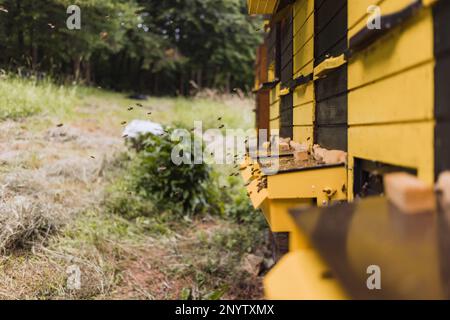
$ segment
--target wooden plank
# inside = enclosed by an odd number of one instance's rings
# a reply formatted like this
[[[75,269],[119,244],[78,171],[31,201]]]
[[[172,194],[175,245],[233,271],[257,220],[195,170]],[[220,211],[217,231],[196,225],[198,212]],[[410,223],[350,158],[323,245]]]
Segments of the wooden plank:
[[[281,25],[281,35],[280,33],[281,49],[283,53],[293,41],[293,21],[292,10],[289,10],[283,20],[282,18]]]
[[[356,25],[362,21],[366,23],[369,16],[368,10],[369,6],[374,5],[379,5],[384,0],[348,0],[348,30],[354,29]]]
[[[307,84],[297,87],[294,92],[293,97],[293,103],[294,107],[297,106],[310,103],[314,101],[314,94],[315,96],[314,89],[314,84],[315,83],[311,82]]]
[[[276,120],[271,120],[270,122],[270,126],[271,134],[273,134],[272,130],[278,130],[280,126],[279,123],[279,119],[274,119]]]
[[[449,88],[450,80],[450,54],[443,57],[439,57],[436,61],[435,74],[434,72],[435,80],[435,118],[442,121],[450,121],[450,92]]]
[[[284,127],[285,126],[280,126],[280,137],[287,138],[292,138],[293,136],[293,128],[292,126],[288,126]]]
[[[347,48],[347,1],[325,1],[319,11],[316,7],[315,20],[315,30],[314,53],[314,65],[316,66],[326,59],[327,56],[338,56],[345,52]],[[334,16],[332,15],[334,11]]]
[[[260,46],[259,55],[259,83],[263,83],[268,81],[268,77],[267,60],[268,59],[267,54],[267,47],[266,43],[265,43]]]
[[[297,50],[306,43],[306,39],[307,40],[314,36],[314,15],[311,14],[311,15],[307,17],[299,16],[294,17],[293,28],[294,38],[296,38],[298,42],[296,47],[295,47]],[[305,20],[302,19],[307,19]]]
[[[302,16],[306,18],[307,17],[311,15],[314,11],[314,2],[320,0],[296,0],[293,6],[294,16]]]
[[[281,97],[280,112],[280,136],[284,138],[288,137],[293,138],[293,133],[292,129],[293,123],[293,109],[292,107],[293,95],[291,94],[284,96]]]
[[[450,170],[450,121],[441,121],[436,124],[434,135],[435,135],[434,156],[435,178],[437,178],[441,172]]]
[[[448,89],[450,81],[450,2],[446,1],[439,1],[433,9],[434,27],[434,52],[436,57],[435,78],[435,117],[437,121],[435,129],[435,143],[434,148],[435,152],[434,156],[435,164],[435,179],[440,173],[444,171],[450,170],[450,90]]]
[[[279,79],[281,68],[281,43],[280,38],[281,34],[280,32],[281,26],[280,28],[280,23],[274,23],[271,27],[269,32],[268,41],[268,65],[274,65],[274,77]]]
[[[286,84],[292,79],[293,75],[293,38],[292,13],[289,13],[287,17],[284,20],[281,25],[281,31],[282,35],[281,42],[282,51],[281,58],[281,79],[282,84]]]
[[[347,111],[348,99],[347,94],[343,94],[332,98],[316,102],[316,114],[315,119],[317,125],[347,125]]]
[[[379,40],[367,49],[362,52],[357,54],[350,60],[348,69],[349,73],[349,89],[353,89],[360,86],[373,82],[400,72],[412,67],[432,60],[434,56],[433,51],[433,21],[430,9],[425,9],[403,27],[395,30],[393,32]]]
[[[347,69],[347,65],[343,65],[329,73],[325,78],[322,78],[315,81],[316,100],[321,101],[347,92],[348,74]]]
[[[300,73],[305,76],[313,72],[314,64],[313,66],[314,56],[314,39],[310,39],[305,45],[302,49],[294,54],[294,73],[298,77]]]
[[[281,81],[282,85],[285,85],[290,82],[293,78],[293,67],[292,56],[291,54],[291,59],[286,62],[287,64],[282,68],[281,73]]]
[[[274,12],[277,1],[278,0],[247,0],[247,2],[248,10],[249,14],[271,14]]]
[[[414,0],[385,0],[379,1],[378,5],[381,11],[381,15],[388,15],[399,11],[410,5]],[[367,12],[367,7],[358,6],[358,14],[363,14],[363,12],[366,12],[364,19],[360,19],[357,23],[352,26],[349,24],[350,27],[348,36],[350,40],[351,36],[352,37],[362,29],[367,27],[367,22],[369,15]],[[357,13],[351,13],[350,11],[355,11],[350,8],[349,9],[349,16]],[[373,0],[374,3],[378,0]],[[356,0],[354,1],[360,1]],[[362,0],[365,1],[367,0]]]
[[[314,137],[313,132],[314,134],[314,130],[313,126],[294,126],[293,129],[293,140],[300,143],[304,143],[313,144]]]
[[[280,84],[278,84],[274,87],[276,88],[271,89],[270,94],[270,103],[271,105],[277,102],[280,98],[279,93],[280,95]]]
[[[314,103],[311,102],[311,103],[297,107],[294,107],[293,112],[293,122],[294,126],[301,125],[312,126],[314,122]]]
[[[335,126],[315,126],[314,130],[315,142],[324,148],[332,150],[338,150],[347,151],[347,125],[337,125]]]
[[[294,77],[298,77],[303,74],[304,75],[311,74],[313,69],[314,51],[314,1],[304,0],[295,1],[294,8],[294,20],[293,53],[294,51],[293,73]]]
[[[384,176],[384,186],[386,197],[403,213],[410,214],[414,214],[428,212],[430,213],[436,211],[436,200],[433,185],[425,183],[412,175],[403,172],[401,173],[391,173]]]
[[[340,11],[345,11],[347,6],[347,0],[335,0],[331,1],[328,1],[323,5],[314,13],[317,18],[316,29],[316,33],[318,33],[325,29],[338,14],[340,14]],[[341,30],[345,33],[347,30]]]
[[[409,121],[426,120],[432,120],[434,112],[434,63],[430,62],[392,77],[374,83],[352,91],[348,95],[349,102],[348,109],[348,120],[350,125],[363,124],[370,124]]]
[[[442,199],[444,207],[449,207],[450,205],[450,171],[444,171],[440,173],[438,177],[438,181],[436,186],[438,190],[438,191],[442,193]]]
[[[270,105],[270,120],[277,119],[279,118],[279,108],[280,110],[279,102],[276,102]]]
[[[440,1],[433,6],[434,31],[434,51],[436,56],[446,52],[448,53],[450,50],[450,1]]]
[[[259,129],[269,129],[270,106],[269,101],[269,92],[267,91],[263,91],[258,93],[256,97],[257,105],[256,122],[258,130]]]
[[[387,124],[364,126],[351,126],[348,130],[348,151],[350,157],[359,158],[386,163],[399,166],[417,169],[419,178],[428,183],[434,183],[434,143],[435,125],[433,121],[425,121],[421,122],[393,124]],[[417,151],[420,147],[420,152]]]

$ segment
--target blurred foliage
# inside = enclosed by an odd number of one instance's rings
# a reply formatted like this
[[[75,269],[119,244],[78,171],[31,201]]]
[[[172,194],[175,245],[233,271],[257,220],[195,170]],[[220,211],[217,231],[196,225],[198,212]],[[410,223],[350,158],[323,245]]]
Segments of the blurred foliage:
[[[193,88],[198,89],[203,87],[218,88],[228,91],[235,87],[247,89],[251,86],[254,49],[262,37],[257,30],[261,20],[246,15],[246,0],[38,0],[0,0],[0,67],[18,73],[23,76],[48,74],[62,81],[72,81],[90,83],[113,89],[141,91],[158,94],[188,94]],[[67,6],[77,4],[81,9],[81,30],[69,30],[66,26]]]
[[[153,135],[147,135],[144,139],[144,149],[138,153],[133,174],[137,190],[144,198],[151,199],[156,207],[161,211],[169,210],[173,213],[191,216],[197,213],[204,213],[208,210],[218,211],[213,191],[214,187],[210,178],[211,169],[206,163],[198,164],[194,164],[193,154],[187,154],[192,163],[177,165],[172,162],[172,151],[177,144],[170,139],[171,130],[167,128],[167,133],[161,136]],[[194,137],[191,133],[190,146],[192,151],[194,147]]]
[[[132,219],[140,217],[156,217],[165,218],[164,214],[168,214],[171,218],[188,217],[204,213],[221,214],[222,210],[216,190],[215,183],[211,176],[211,167],[206,164],[187,164],[175,165],[172,160],[172,150],[178,144],[170,139],[171,129],[166,129],[166,134],[159,136],[150,134],[141,136],[139,142],[135,142],[132,146],[138,150],[129,165],[129,174],[114,185],[106,204],[110,211]],[[192,136],[192,146],[195,141]]]

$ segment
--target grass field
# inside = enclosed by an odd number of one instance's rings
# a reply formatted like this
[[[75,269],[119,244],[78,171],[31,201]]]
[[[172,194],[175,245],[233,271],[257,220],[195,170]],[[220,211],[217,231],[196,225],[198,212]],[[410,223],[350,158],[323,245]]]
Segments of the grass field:
[[[241,223],[227,216],[203,215],[199,217],[174,219],[163,213],[152,212],[152,204],[142,202],[134,194],[124,194],[128,200],[120,215],[109,210],[111,203],[124,197],[122,185],[128,174],[129,163],[133,161],[133,154],[126,150],[121,135],[123,123],[136,119],[147,119],[165,124],[181,123],[185,126],[192,126],[194,120],[203,120],[205,129],[216,127],[218,117],[222,118],[227,127],[247,129],[253,126],[253,102],[249,99],[233,96],[204,99],[172,98],[151,98],[143,103],[143,108],[137,107],[135,101],[127,99],[126,95],[95,88],[57,86],[49,81],[38,82],[4,76],[0,77],[0,252],[0,298],[54,299],[77,298],[90,299],[127,298],[148,299],[175,299],[261,298],[261,284],[254,260],[261,264],[266,254],[264,249],[265,233],[261,216],[249,209],[247,222]],[[230,184],[229,191],[239,206],[247,208],[245,192],[239,178],[228,177],[233,168],[229,166],[215,166],[215,175]],[[80,271],[81,287],[75,289],[68,285],[73,268]],[[130,219],[126,213],[130,210],[146,210],[147,214]]]

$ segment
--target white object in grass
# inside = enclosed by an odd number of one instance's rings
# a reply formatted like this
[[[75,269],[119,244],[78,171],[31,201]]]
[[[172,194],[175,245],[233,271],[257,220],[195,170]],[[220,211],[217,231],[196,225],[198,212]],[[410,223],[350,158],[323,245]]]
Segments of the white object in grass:
[[[143,120],[134,120],[128,124],[125,128],[123,132],[123,136],[129,138],[136,138],[141,135],[147,134],[149,133],[155,135],[160,135],[164,133],[164,132],[163,128],[161,124]]]

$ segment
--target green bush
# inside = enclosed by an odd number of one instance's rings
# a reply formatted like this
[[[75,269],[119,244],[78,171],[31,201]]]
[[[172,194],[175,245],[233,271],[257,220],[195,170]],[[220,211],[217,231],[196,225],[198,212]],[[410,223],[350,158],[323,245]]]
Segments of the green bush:
[[[218,213],[221,211],[217,199],[215,191],[216,187],[211,175],[211,167],[204,163],[200,164],[185,164],[177,165],[172,162],[171,155],[173,149],[177,143],[170,140],[171,129],[168,129],[168,133],[162,136],[148,135],[144,138],[144,147],[137,155],[132,168],[132,180],[134,181],[135,191],[144,198],[152,201],[156,209],[160,212],[168,211],[177,215],[190,216],[201,213]],[[192,136],[192,145],[194,140]]]
[[[214,215],[220,215],[239,224],[251,225],[262,231],[266,226],[263,215],[251,205],[241,178],[234,176],[236,170],[229,166],[209,165],[205,163],[199,164],[182,164],[178,166],[173,163],[171,157],[172,151],[178,142],[171,141],[170,136],[172,129],[166,129],[166,134],[162,136],[146,135],[134,140],[129,146],[135,151],[130,162],[123,171],[129,171],[114,183],[106,199],[106,205],[110,212],[120,215],[129,219],[135,219],[141,217],[152,217],[167,222],[181,216],[193,216],[197,214],[208,213]],[[194,140],[191,133],[192,145]]]
[[[108,212],[121,216],[130,220],[142,217],[151,216],[154,211],[152,202],[140,196],[135,192],[133,182],[128,179],[120,179],[108,189],[108,193],[105,199],[104,204]]]

